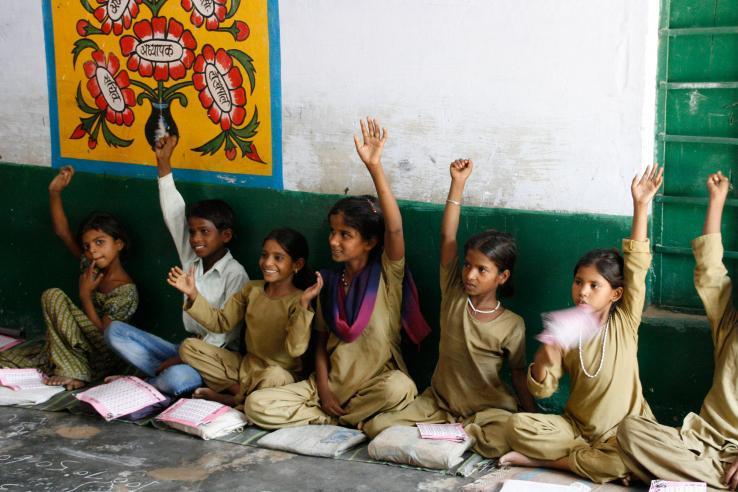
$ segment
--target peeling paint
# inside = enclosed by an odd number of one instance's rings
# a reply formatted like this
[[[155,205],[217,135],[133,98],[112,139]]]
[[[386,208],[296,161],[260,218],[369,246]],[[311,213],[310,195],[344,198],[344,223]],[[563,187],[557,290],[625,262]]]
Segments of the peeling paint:
[[[55,428],[54,430],[56,434],[62,437],[70,439],[88,439],[98,434],[102,430],[99,428],[94,426],[84,425],[79,425],[77,426],[60,426]]]

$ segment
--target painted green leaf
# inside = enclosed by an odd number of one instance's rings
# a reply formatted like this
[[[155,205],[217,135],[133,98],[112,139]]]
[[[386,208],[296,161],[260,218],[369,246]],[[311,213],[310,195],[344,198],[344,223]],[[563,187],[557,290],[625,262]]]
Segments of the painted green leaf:
[[[84,38],[86,39],[79,39],[74,42],[74,47],[71,52],[73,55],[73,66],[76,66],[76,62],[78,58],[82,51],[86,49],[99,50],[98,46],[93,40]]]
[[[117,137],[108,127],[107,122],[103,119],[101,123],[102,128],[103,136],[107,144],[116,147],[128,147],[134,140],[128,140]]]
[[[247,125],[241,128],[233,128],[233,132],[240,138],[245,140],[250,138],[256,135],[256,130],[259,124],[258,117],[258,108],[255,108],[254,112],[251,119]]]
[[[221,132],[215,137],[201,146],[196,148],[190,149],[204,155],[208,154],[213,155],[219,150],[223,143],[226,137],[226,132]]]
[[[254,90],[256,81],[255,78],[256,70],[253,64],[253,59],[247,54],[239,50],[235,49],[231,49],[226,52],[237,60],[243,67],[246,72],[249,79],[252,95]]]
[[[226,16],[226,18],[231,18],[236,13],[239,8],[240,4],[240,0],[232,0],[231,5]]]
[[[101,111],[88,105],[84,100],[81,90],[81,83],[78,84],[76,95],[76,102],[79,108],[84,112],[88,114],[97,114]]]

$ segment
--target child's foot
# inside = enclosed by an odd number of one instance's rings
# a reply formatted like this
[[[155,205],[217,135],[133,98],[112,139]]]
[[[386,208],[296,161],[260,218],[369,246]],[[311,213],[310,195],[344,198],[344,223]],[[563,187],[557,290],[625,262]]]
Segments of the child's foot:
[[[626,477],[621,478],[621,483],[626,487],[630,487],[631,483],[631,478],[633,478],[629,475],[624,476]]]
[[[57,386],[63,386],[69,391],[82,388],[86,385],[86,382],[76,379],[68,377],[62,376],[50,376],[46,381],[46,385]]]
[[[121,375],[113,375],[109,376],[104,379],[104,383],[110,383],[114,381],[123,377],[125,377]]]
[[[535,467],[541,466],[541,462],[538,460],[534,460],[526,456],[521,453],[514,451],[512,451],[507,453],[499,458],[499,466],[512,466]]]
[[[218,402],[225,405],[231,406],[235,406],[235,397],[232,395],[217,392],[211,389],[206,387],[202,387],[197,389],[193,392],[192,397],[198,399],[204,399]]]

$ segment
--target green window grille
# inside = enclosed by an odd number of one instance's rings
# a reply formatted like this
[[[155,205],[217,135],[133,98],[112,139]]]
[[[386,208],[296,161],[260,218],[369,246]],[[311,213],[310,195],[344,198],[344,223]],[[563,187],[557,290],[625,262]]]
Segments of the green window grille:
[[[723,241],[726,249],[725,262],[733,278],[738,248],[738,0],[662,0],[661,4],[656,122],[656,160],[665,165],[665,178],[662,193],[656,197],[653,216],[654,266],[653,302],[662,307],[685,311],[701,311],[701,305],[693,286],[693,260],[689,242],[701,233],[707,201],[705,182],[708,175],[717,170],[731,176],[735,189],[729,197],[723,219]]]

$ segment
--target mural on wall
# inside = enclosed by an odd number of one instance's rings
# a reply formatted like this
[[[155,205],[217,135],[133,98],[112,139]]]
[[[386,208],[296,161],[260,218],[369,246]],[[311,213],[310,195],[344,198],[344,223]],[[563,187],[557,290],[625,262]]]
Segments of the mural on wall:
[[[155,163],[152,145],[163,135],[176,135],[180,138],[172,164],[191,179],[281,188],[281,148],[278,25],[276,0],[46,0],[46,6],[51,112],[57,135],[52,135],[53,165],[71,164],[84,170],[130,175],[152,174]]]

